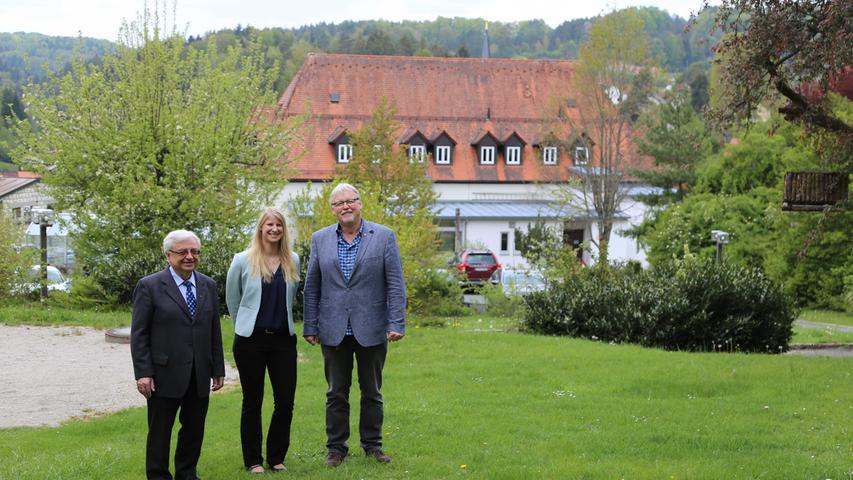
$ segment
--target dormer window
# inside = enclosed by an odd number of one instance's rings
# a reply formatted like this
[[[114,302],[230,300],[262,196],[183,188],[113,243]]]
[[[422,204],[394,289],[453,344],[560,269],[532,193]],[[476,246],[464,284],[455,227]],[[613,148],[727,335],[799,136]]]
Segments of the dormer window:
[[[495,165],[495,156],[496,146],[480,146],[480,164],[485,165]]]
[[[336,163],[348,163],[352,157],[353,153],[353,148],[351,144],[345,127],[341,126],[338,126],[328,139],[328,143],[333,146],[333,152],[335,152]]]
[[[521,165],[522,161],[523,149],[526,142],[519,136],[517,132],[513,131],[500,143],[503,145],[504,155],[504,160],[506,165]]]
[[[544,165],[558,165],[558,148],[555,146],[546,146],[542,148],[542,159]]]
[[[496,161],[497,147],[501,144],[495,136],[490,131],[480,131],[476,136],[472,138],[471,143],[478,155],[479,165],[495,165]]]
[[[440,146],[435,146],[435,163],[438,165],[449,165],[451,162],[451,146],[447,145]]]
[[[423,163],[426,156],[426,149],[425,145],[410,145],[408,148],[408,156],[410,161],[413,162]]]
[[[521,147],[517,146],[510,146],[506,148],[505,152],[506,156],[506,165],[521,165]]]
[[[352,156],[353,149],[351,144],[337,144],[337,163],[348,163]]]
[[[453,151],[456,141],[443,130],[437,130],[432,134],[431,146],[433,153],[433,160],[436,165],[450,165],[453,160]]]

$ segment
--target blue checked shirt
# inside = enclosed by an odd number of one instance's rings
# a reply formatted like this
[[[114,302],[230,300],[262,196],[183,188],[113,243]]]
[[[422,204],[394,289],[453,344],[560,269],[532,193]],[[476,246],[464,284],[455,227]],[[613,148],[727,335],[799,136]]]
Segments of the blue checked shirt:
[[[339,224],[336,231],[337,237],[338,256],[341,272],[348,283],[353,272],[358,251],[359,245],[363,237],[363,230],[364,222],[362,221],[358,232],[351,243],[347,243],[343,235]],[[349,336],[353,335],[351,324],[348,322],[345,334]]]

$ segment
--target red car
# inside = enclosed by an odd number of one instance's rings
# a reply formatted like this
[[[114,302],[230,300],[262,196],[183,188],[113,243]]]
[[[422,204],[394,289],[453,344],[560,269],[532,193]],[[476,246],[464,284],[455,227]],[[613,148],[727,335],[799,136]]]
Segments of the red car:
[[[500,270],[501,266],[495,254],[489,250],[481,251],[465,250],[456,254],[449,264],[457,268],[460,274],[464,275],[468,282],[473,283],[482,283],[490,280],[495,272]]]

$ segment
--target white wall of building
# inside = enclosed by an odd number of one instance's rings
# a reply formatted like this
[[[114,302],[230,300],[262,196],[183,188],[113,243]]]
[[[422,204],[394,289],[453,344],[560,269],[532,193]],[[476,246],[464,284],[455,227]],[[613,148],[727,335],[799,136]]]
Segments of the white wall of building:
[[[463,246],[485,247],[497,254],[502,265],[520,268],[526,267],[527,263],[515,247],[514,228],[526,229],[529,223],[534,220],[463,219],[461,229]],[[437,183],[432,186],[439,195],[439,199],[444,201],[545,200],[553,198],[560,187],[548,184],[484,184],[462,183]],[[624,202],[621,209],[628,219],[616,221],[610,240],[610,257],[612,261],[624,261],[635,260],[647,265],[646,255],[635,239],[627,237],[624,230],[642,222],[645,207],[642,203],[629,199]],[[584,253],[584,261],[591,265],[598,254],[592,240],[597,239],[598,231],[595,222],[580,222],[574,227],[584,230],[584,241],[593,251]],[[289,199],[301,193],[307,186],[307,182],[289,182],[276,200],[276,205],[286,207]],[[508,233],[508,247],[505,251],[501,249],[501,234],[504,232]],[[310,184],[314,194],[319,194],[322,184],[317,182]],[[557,226],[560,222],[549,222],[549,225]]]

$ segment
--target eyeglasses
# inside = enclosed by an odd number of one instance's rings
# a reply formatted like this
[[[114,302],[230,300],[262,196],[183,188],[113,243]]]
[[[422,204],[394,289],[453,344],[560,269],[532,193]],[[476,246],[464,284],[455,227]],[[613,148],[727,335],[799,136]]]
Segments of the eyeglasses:
[[[360,201],[360,200],[357,196],[356,198],[347,200],[339,201],[331,203],[332,208],[338,208],[344,205],[348,207],[350,207]]]
[[[169,250],[170,253],[181,257],[185,257],[187,254],[191,254],[194,258],[200,255],[200,250],[198,249],[182,249],[180,250]]]

